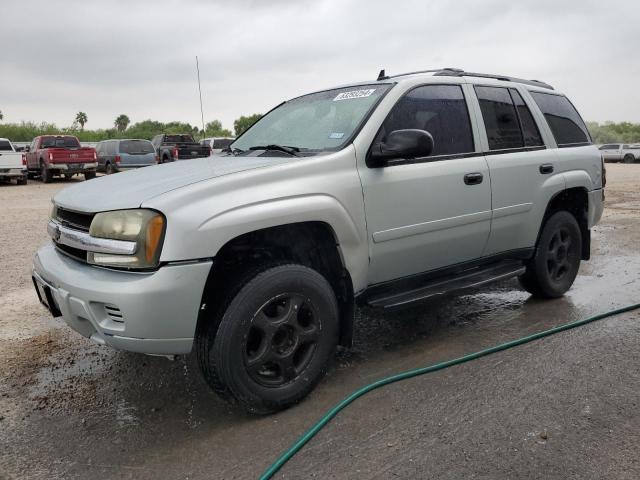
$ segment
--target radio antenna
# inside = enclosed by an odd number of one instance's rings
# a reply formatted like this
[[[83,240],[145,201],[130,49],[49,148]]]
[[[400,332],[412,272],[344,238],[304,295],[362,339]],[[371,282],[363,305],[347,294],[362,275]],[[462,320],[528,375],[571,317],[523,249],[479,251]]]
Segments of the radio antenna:
[[[200,102],[201,116],[203,137],[201,138],[204,138],[206,134],[205,127],[203,110],[202,97],[201,88],[200,77],[199,66],[198,57],[196,54],[196,63],[197,71],[198,85]]]

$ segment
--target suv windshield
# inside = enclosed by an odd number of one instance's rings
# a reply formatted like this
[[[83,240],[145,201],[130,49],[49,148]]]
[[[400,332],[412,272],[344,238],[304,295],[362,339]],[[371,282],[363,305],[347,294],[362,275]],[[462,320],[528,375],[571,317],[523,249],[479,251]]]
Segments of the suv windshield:
[[[337,150],[349,141],[381,97],[391,88],[391,84],[376,84],[347,87],[310,94],[285,102],[264,116],[231,145],[232,149],[248,150],[254,147],[276,145],[316,151]]]
[[[125,140],[120,142],[120,152],[130,154],[143,154],[152,153],[155,151],[153,146],[150,141],[144,140]]]
[[[49,148],[53,147],[62,148],[80,148],[80,145],[78,141],[75,137],[43,137],[42,140],[41,148]]]

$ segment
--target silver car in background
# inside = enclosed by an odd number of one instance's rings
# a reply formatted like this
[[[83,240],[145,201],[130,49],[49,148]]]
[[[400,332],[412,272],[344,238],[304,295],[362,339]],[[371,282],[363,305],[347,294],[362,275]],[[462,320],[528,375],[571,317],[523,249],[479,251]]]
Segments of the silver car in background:
[[[213,154],[220,153],[231,145],[235,139],[231,137],[215,137],[211,138],[207,138],[203,139],[200,143],[207,146],[211,148],[211,153]]]
[[[96,147],[98,162],[97,170],[110,174],[125,170],[158,164],[158,159],[155,149],[150,141],[141,139],[116,139],[114,140],[107,140],[99,142]]]

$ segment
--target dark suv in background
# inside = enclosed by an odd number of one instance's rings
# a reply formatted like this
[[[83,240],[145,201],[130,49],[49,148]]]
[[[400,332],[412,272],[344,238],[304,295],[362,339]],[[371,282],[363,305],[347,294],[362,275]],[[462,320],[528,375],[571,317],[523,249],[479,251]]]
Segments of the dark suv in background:
[[[111,174],[119,171],[158,164],[158,158],[154,147],[149,140],[135,139],[118,139],[116,140],[107,140],[99,142],[96,147],[98,162],[98,170]]]

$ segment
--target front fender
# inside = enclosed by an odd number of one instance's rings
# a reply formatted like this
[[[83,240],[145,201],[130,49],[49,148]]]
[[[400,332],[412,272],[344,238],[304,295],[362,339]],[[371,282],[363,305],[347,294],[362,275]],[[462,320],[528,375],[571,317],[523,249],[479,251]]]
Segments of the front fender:
[[[349,272],[355,286],[366,284],[366,272],[363,266],[368,265],[368,255],[365,233],[360,231],[357,224],[342,203],[334,197],[324,194],[308,194],[251,203],[219,212],[205,219],[197,226],[196,231],[184,236],[179,242],[168,242],[167,249],[163,249],[162,257],[171,258],[184,257],[187,251],[190,258],[215,257],[217,253],[225,244],[241,235],[254,231],[282,225],[305,222],[322,222],[328,224],[334,232],[344,266]],[[179,246],[179,250],[172,251],[172,247]]]

